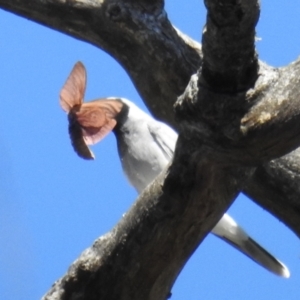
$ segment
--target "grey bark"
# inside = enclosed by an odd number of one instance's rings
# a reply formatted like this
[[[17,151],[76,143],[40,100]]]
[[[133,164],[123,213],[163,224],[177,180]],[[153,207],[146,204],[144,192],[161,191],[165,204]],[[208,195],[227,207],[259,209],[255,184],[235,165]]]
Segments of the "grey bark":
[[[151,112],[158,118],[172,125],[179,133],[179,140],[172,165],[142,194],[130,210],[112,231],[99,239],[77,259],[64,277],[57,281],[43,299],[166,299],[177,276],[190,256],[239,193],[243,191],[287,225],[299,236],[300,232],[300,214],[299,189],[296,182],[299,175],[299,151],[288,153],[300,146],[299,91],[300,70],[298,61],[284,68],[275,69],[259,61],[254,47],[255,27],[259,14],[259,1],[249,0],[222,1],[205,0],[208,11],[207,22],[203,35],[203,46],[178,31],[171,25],[163,8],[163,1],[138,0],[25,0],[0,0],[0,7],[95,45],[112,55],[127,72]]]
[[[258,167],[253,177],[244,188],[244,193],[261,206],[266,209],[283,222],[291,229],[292,229],[297,236],[300,237],[300,224],[299,220],[300,210],[299,200],[300,190],[299,182],[300,178],[300,168],[299,164],[300,156],[300,150],[298,147],[296,150],[280,158],[264,164]]]

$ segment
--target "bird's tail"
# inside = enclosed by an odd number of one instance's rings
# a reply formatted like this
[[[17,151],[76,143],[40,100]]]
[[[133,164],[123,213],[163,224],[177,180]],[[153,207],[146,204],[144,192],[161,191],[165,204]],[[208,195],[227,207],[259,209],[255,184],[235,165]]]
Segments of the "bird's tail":
[[[290,276],[290,272],[286,266],[272,255],[249,236],[229,215],[225,214],[222,218],[213,229],[212,232],[217,236],[225,241],[246,255],[254,261],[262,266],[271,272],[277,275],[287,278]]]

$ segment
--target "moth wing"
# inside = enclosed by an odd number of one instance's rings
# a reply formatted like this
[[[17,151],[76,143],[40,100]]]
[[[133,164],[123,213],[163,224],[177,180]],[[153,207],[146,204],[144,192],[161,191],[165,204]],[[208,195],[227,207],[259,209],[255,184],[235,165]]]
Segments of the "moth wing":
[[[86,71],[84,66],[81,62],[77,62],[73,68],[66,82],[61,90],[60,95],[60,105],[65,112],[69,113],[74,106],[82,104],[85,92],[86,84],[86,77],[87,79]]]
[[[117,122],[111,112],[106,107],[102,107],[96,104],[95,105],[82,105],[80,111],[76,113],[78,123],[81,125],[83,137],[87,145],[95,144],[102,140],[105,136],[111,132],[115,126],[116,126]],[[93,102],[88,103],[93,104]]]
[[[84,139],[82,129],[79,123],[75,121],[69,123],[69,133],[72,145],[74,150],[78,155],[79,156],[84,159],[91,160],[95,158],[94,154],[93,153],[89,148],[86,143]]]

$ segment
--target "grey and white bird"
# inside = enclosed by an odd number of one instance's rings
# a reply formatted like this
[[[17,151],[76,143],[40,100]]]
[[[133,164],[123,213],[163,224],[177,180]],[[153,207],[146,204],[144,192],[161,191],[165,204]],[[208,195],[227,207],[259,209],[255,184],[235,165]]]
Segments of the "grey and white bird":
[[[130,101],[122,98],[104,98],[83,104],[86,82],[86,72],[82,63],[78,62],[74,67],[60,93],[60,105],[68,113],[69,121],[69,131],[73,147],[79,156],[86,159],[91,159],[95,157],[87,146],[98,142],[111,131],[116,135],[118,150],[123,169],[129,181],[139,193],[163,170],[172,158],[177,140],[177,134],[167,125],[154,119]],[[212,230],[213,234],[230,244],[262,266],[275,274],[288,278],[290,274],[286,266],[278,260],[250,237],[228,214],[224,215]]]

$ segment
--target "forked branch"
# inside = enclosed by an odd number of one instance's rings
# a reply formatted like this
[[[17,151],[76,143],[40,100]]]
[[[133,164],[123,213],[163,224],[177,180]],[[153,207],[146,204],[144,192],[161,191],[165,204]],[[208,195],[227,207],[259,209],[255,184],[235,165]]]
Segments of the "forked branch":
[[[101,238],[76,261],[66,276],[56,283],[44,299],[166,299],[173,283],[187,260],[248,180],[245,190],[249,195],[278,217],[300,236],[300,192],[293,181],[299,176],[300,162],[296,151],[283,158],[278,158],[299,146],[299,82],[300,74],[299,61],[285,68],[274,69],[258,61],[254,49],[255,26],[259,13],[258,1],[251,0],[219,1],[209,0],[205,1],[209,11],[207,24],[203,39],[203,58],[201,46],[182,34],[171,25],[163,8],[163,1],[89,0],[0,0],[0,7],[97,46],[114,57],[126,70],[149,109],[157,117],[170,124],[179,131],[180,137],[173,165],[164,185],[163,173],[141,196],[131,209],[112,232]],[[177,103],[175,117],[173,105],[186,88],[185,93]],[[186,90],[190,77],[198,71],[198,75],[193,76]],[[255,167],[257,172],[249,179]]]

